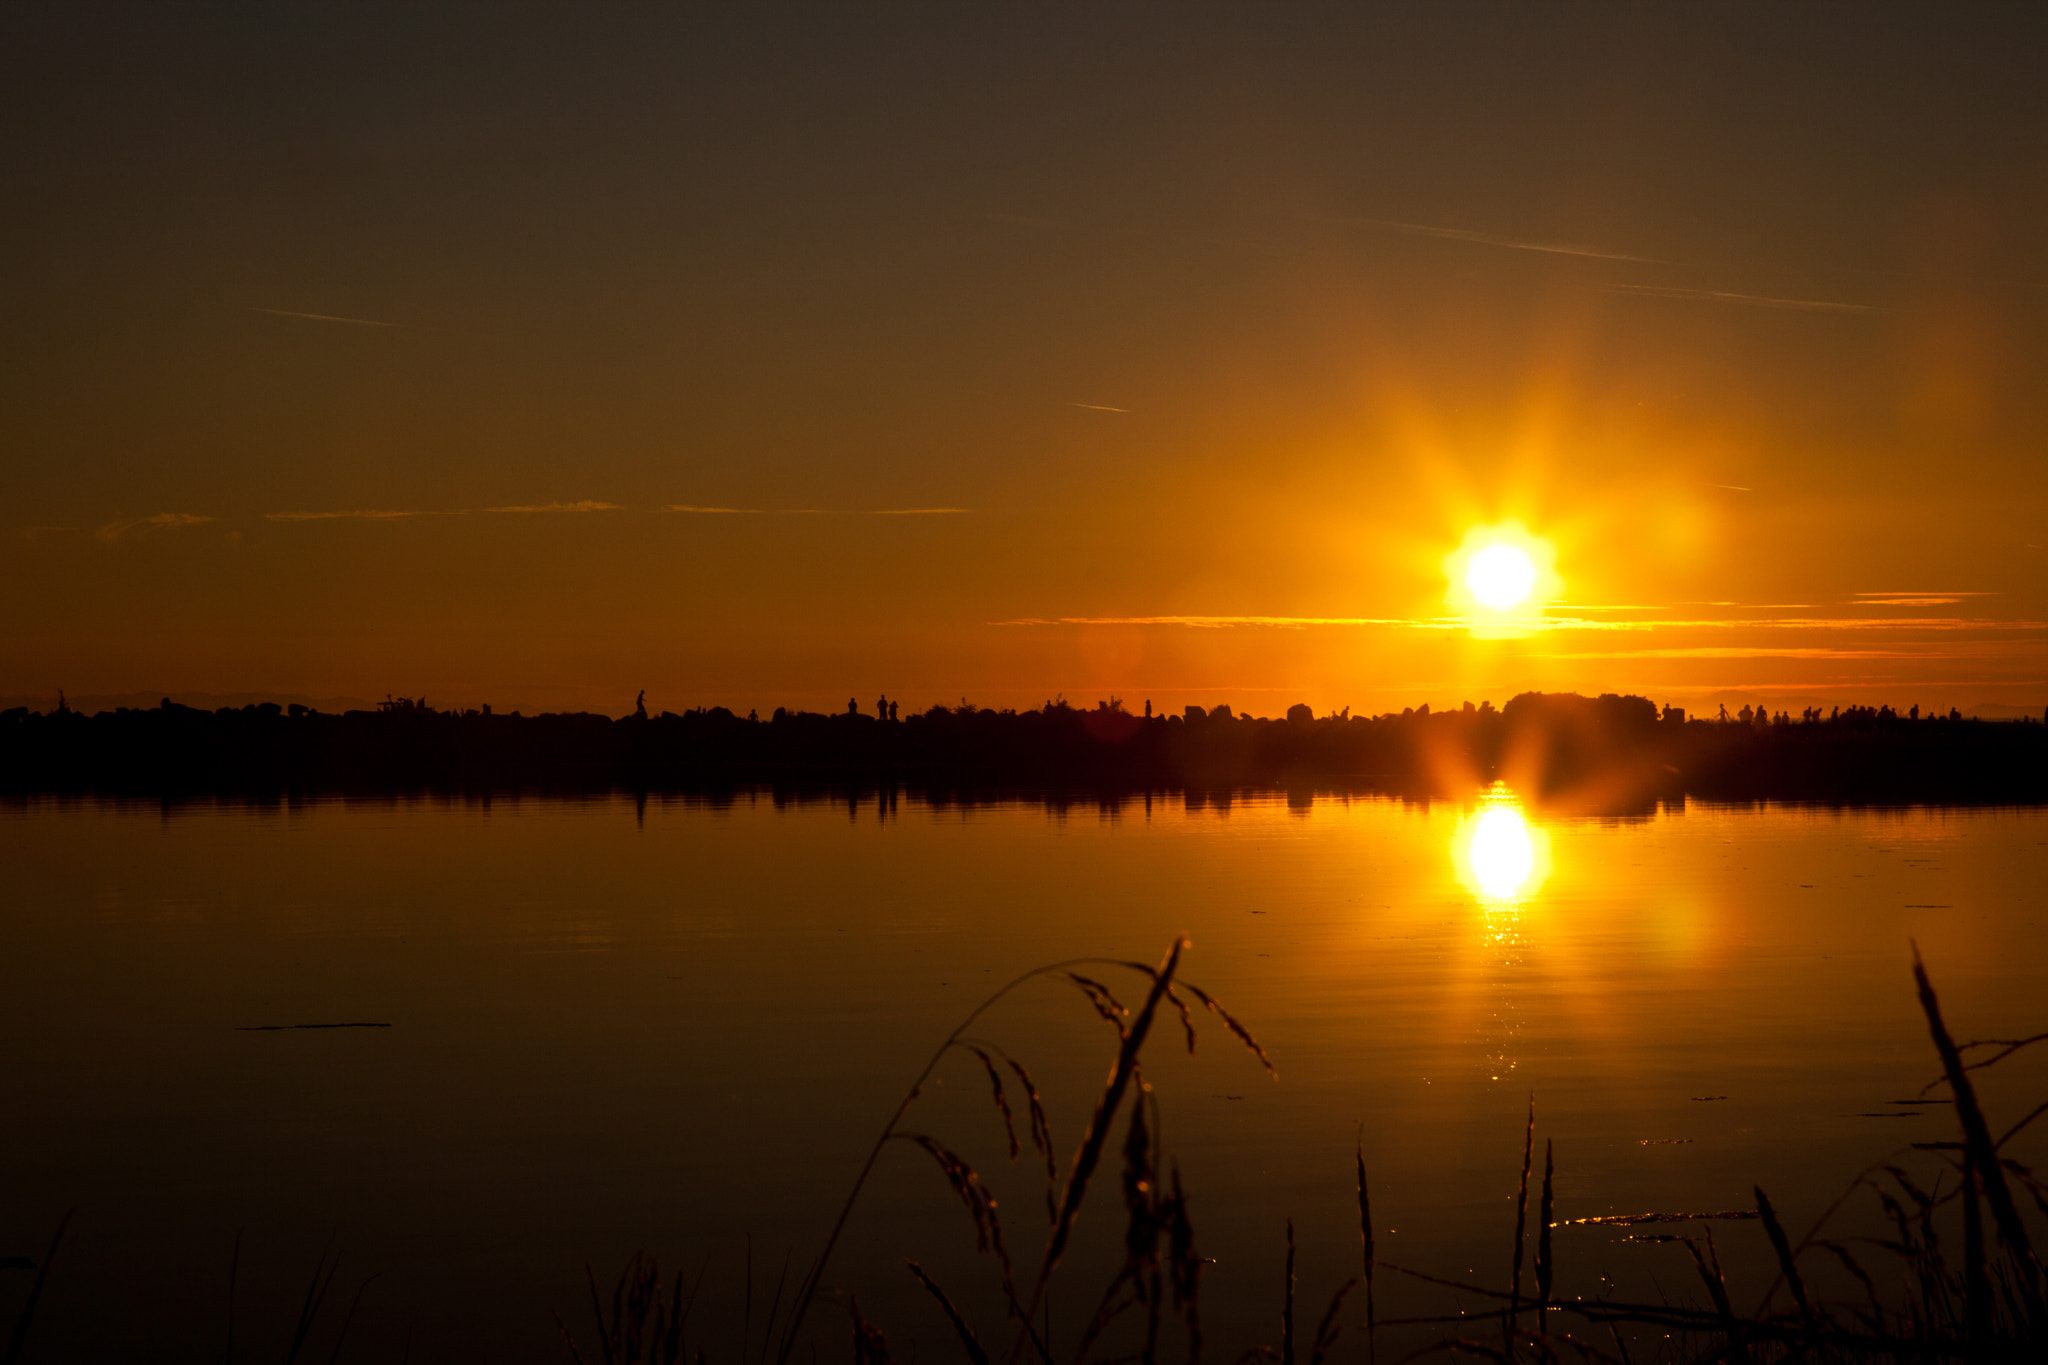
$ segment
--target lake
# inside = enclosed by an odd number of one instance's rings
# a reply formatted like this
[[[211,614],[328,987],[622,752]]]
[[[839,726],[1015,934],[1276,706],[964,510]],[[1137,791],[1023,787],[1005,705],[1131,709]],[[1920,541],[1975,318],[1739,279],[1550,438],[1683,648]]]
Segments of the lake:
[[[1209,1015],[1192,1057],[1168,1018],[1146,1051],[1168,1151],[1179,1160],[1208,1267],[1203,1309],[1216,1357],[1276,1338],[1286,1219],[1297,1225],[1305,1332],[1359,1259],[1352,1151],[1363,1138],[1381,1256],[1442,1275],[1505,1282],[1528,1097],[1556,1154],[1558,1217],[1749,1208],[1759,1182],[1800,1230],[1868,1163],[1912,1141],[1950,1136],[1943,1112],[1901,1105],[1939,1072],[1909,976],[1916,939],[1960,1037],[2022,1036],[2048,1029],[2048,815],[2037,809],[1668,808],[1632,819],[1552,819],[1500,789],[1460,803],[1319,792],[936,804],[903,795],[410,799],[170,806],[47,799],[0,807],[0,1015],[5,1037],[0,1254],[36,1257],[66,1209],[77,1209],[38,1312],[27,1359],[128,1360],[220,1354],[237,1236],[235,1339],[247,1358],[281,1358],[314,1265],[331,1250],[341,1265],[308,1354],[325,1358],[348,1302],[368,1275],[345,1359],[564,1360],[557,1309],[593,1359],[585,1262],[607,1288],[636,1247],[704,1279],[698,1326],[717,1365],[755,1355],[776,1276],[802,1273],[882,1124],[935,1045],[995,986],[1038,964],[1083,957],[1159,959],[1179,933],[1192,940],[1182,970],[1246,1024],[1273,1058],[1277,1082]],[[902,1264],[915,1258],[996,1332],[992,1269],[931,1159],[898,1143],[861,1199],[810,1322],[829,1357],[844,1339],[848,1290],[898,1347],[958,1359],[958,1345]],[[1072,983],[1044,979],[1014,991],[975,1029],[1033,1069],[1066,1164],[1115,1049],[1115,1036]],[[1029,1151],[1012,1167],[979,1061],[957,1054],[914,1106],[911,1125],[952,1145],[990,1179],[1021,1262],[1043,1239],[1045,1171]],[[1561,1286],[1683,1287],[1692,1273],[1682,1249],[1569,1226],[1557,1232]],[[1085,1317],[1122,1224],[1111,1154],[1056,1318]],[[1983,1075],[1995,1130],[2048,1093],[2048,1071],[2026,1053]],[[1380,1312],[1443,1310],[1450,1294],[1381,1277]],[[1732,1271],[1758,1263],[1756,1224],[1715,1224]],[[29,1274],[0,1273],[0,1320],[11,1321]],[[1132,973],[1086,967],[1131,1004],[1144,994]]]

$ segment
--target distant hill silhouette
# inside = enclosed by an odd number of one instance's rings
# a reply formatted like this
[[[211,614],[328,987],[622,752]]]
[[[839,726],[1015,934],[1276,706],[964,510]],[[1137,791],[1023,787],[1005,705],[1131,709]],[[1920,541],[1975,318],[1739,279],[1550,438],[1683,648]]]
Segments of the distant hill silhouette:
[[[1449,796],[1498,780],[1556,807],[1623,812],[1675,797],[1871,802],[2048,800],[2048,726],[2035,719],[1995,722],[1872,708],[1771,716],[1745,708],[1735,716],[1699,720],[1635,696],[1525,693],[1503,705],[1358,717],[1291,708],[1284,720],[1235,716],[1226,705],[1169,716],[1136,715],[1109,701],[1087,710],[1061,701],[1023,712],[960,705],[883,720],[857,708],[833,715],[777,710],[771,718],[740,717],[724,707],[625,716],[440,711],[411,698],[338,714],[268,703],[206,711],[167,702],[148,710],[0,712],[0,791],[155,794],[497,786],[687,786],[774,782],[898,782],[939,787],[1333,786]]]

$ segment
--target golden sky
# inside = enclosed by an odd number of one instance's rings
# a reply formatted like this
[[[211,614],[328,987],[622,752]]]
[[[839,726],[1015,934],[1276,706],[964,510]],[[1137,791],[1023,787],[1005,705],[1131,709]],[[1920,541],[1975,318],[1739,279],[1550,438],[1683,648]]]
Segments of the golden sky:
[[[1,697],[267,693],[537,707],[842,706],[847,695],[1029,706],[1049,697],[1378,711],[1551,689],[1639,691],[1669,702],[2048,704],[2048,203],[2048,98],[2036,15],[1809,7],[1638,12],[1435,6],[1398,10],[796,9],[732,14],[365,6],[202,12],[146,6],[0,12],[0,271]],[[1556,553],[1544,627],[1498,640],[1446,624],[1444,561],[1473,527],[1516,522]]]

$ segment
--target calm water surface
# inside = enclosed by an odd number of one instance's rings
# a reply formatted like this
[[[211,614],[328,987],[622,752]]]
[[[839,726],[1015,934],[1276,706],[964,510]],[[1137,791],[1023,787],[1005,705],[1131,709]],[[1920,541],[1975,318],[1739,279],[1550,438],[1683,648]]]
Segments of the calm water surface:
[[[1277,1084],[1217,1026],[1190,1058],[1170,1030],[1149,1067],[1208,1255],[1211,1336],[1227,1351],[1274,1337],[1283,1219],[1301,1228],[1303,1296],[1315,1309],[1358,1259],[1352,1145],[1363,1131],[1384,1255],[1439,1272],[1504,1277],[1527,1097],[1558,1154],[1559,1216],[1747,1207],[1757,1181],[1802,1225],[1862,1166],[1946,1120],[1892,1117],[1936,1070],[1911,994],[1909,940],[1918,939],[1960,1034],[2014,1036],[2048,1029],[2048,817],[2039,811],[1687,809],[1629,821],[1551,820],[1502,793],[1468,804],[1336,798],[973,807],[646,799],[357,802],[207,809],[35,802],[2,810],[0,1255],[34,1255],[66,1208],[78,1208],[33,1337],[44,1359],[181,1358],[223,1339],[231,1246],[243,1237],[237,1332],[250,1359],[277,1353],[317,1257],[339,1251],[338,1298],[373,1272],[347,1358],[473,1360],[564,1360],[549,1310],[585,1324],[584,1261],[606,1279],[637,1246],[705,1273],[704,1323],[734,1361],[750,1244],[760,1300],[791,1251],[801,1271],[880,1124],[935,1043],[996,984],[1040,962],[1090,955],[1156,960],[1177,933],[1193,939],[1185,971],[1242,1017],[1273,1055]],[[943,1328],[901,1269],[914,1256],[984,1308],[988,1273],[935,1168],[908,1146],[885,1158],[833,1273],[892,1334],[951,1360]],[[980,1030],[1033,1066],[1069,1150],[1115,1042],[1075,990],[1046,982],[1016,993]],[[920,1100],[917,1119],[991,1174],[1020,1249],[1042,1234],[1043,1169],[1010,1164],[977,1062],[960,1058]],[[1682,1279],[1683,1251],[1570,1228],[1559,1234],[1561,1276],[1582,1293],[1605,1272],[1630,1285]],[[2048,1071],[2019,1064],[1989,1074],[1994,1122],[2048,1091]],[[390,1028],[248,1031],[305,1022],[388,1022]],[[25,1275],[0,1273],[0,1315],[21,1296]],[[1737,1260],[1754,1225],[1719,1225]],[[1118,1230],[1107,1203],[1087,1225],[1105,1239]],[[1381,1289],[1412,1310],[1449,1302]]]

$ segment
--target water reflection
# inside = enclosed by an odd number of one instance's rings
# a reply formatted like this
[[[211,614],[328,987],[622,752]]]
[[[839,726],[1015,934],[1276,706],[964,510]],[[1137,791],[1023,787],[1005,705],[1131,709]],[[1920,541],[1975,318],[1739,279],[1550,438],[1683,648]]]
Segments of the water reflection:
[[[1517,1070],[1523,1019],[1515,998],[1528,945],[1529,903],[1549,872],[1548,835],[1528,819],[1517,796],[1507,785],[1498,782],[1482,796],[1475,810],[1461,822],[1452,842],[1453,861],[1461,882],[1476,900],[1481,913],[1480,936],[1492,1018],[1484,1033],[1482,1065],[1490,1080],[1499,1081]]]
[[[1526,819],[1519,810],[1502,805],[1479,813],[1471,838],[1470,853],[1473,874],[1483,894],[1491,898],[1506,899],[1516,896],[1528,881],[1533,870],[1534,860],[1532,841]]]
[[[1548,838],[1542,830],[1530,823],[1516,794],[1503,783],[1497,783],[1483,795],[1476,811],[1461,824],[1453,840],[1453,857],[1460,879],[1489,912],[1515,910],[1538,890],[1548,871]]]

